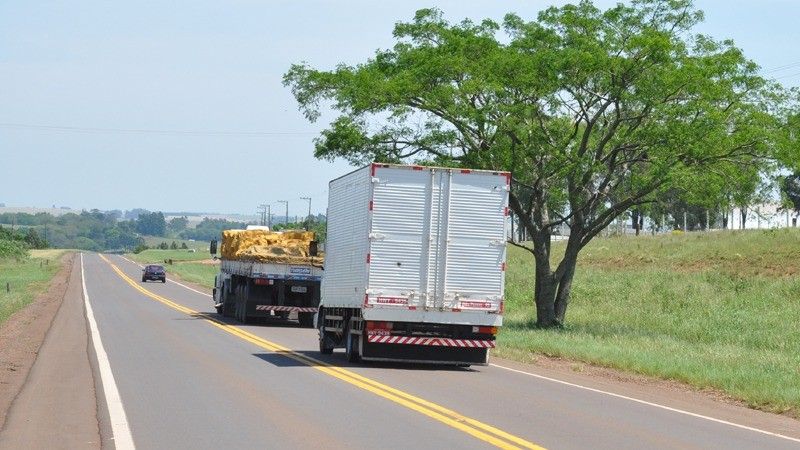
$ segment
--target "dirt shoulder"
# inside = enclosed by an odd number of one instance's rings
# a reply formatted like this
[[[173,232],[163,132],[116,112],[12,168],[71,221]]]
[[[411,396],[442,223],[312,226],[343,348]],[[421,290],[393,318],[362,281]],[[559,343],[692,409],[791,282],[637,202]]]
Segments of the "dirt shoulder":
[[[61,305],[69,284],[69,280],[75,260],[75,253],[62,256],[62,267],[52,279],[47,290],[28,305],[15,313],[6,321],[0,325],[0,430],[4,426],[10,406],[24,385],[55,316]]]

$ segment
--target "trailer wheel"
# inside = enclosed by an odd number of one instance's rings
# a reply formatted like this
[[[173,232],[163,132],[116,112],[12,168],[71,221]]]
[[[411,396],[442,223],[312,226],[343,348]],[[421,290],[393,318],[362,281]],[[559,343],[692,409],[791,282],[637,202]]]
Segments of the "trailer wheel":
[[[345,345],[345,352],[347,361],[352,363],[356,363],[360,361],[360,356],[358,350],[358,343],[359,337],[350,332],[348,328],[347,335]]]
[[[319,332],[319,350],[321,354],[329,355],[333,353],[333,346],[330,342],[330,340],[327,336],[327,333],[324,329],[324,313],[321,309],[319,312],[318,328]]]

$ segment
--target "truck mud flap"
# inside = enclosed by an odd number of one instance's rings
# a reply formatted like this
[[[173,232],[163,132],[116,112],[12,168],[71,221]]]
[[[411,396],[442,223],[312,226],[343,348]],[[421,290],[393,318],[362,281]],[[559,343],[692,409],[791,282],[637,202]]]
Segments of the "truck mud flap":
[[[387,344],[363,342],[361,350],[361,359],[371,361],[386,361],[433,364],[439,364],[458,365],[462,364],[479,365],[488,365],[488,348],[474,348],[456,347],[409,345]]]

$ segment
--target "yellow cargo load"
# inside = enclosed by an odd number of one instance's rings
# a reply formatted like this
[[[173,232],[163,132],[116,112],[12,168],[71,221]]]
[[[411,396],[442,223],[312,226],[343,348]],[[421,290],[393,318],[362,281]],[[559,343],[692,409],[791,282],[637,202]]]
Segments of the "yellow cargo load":
[[[270,263],[301,264],[319,266],[323,264],[324,258],[321,254],[316,256],[311,256],[311,244],[315,239],[315,233],[308,231],[296,231],[274,232],[266,230],[253,229],[255,230],[226,230],[222,232],[221,253],[223,259],[253,261]]]

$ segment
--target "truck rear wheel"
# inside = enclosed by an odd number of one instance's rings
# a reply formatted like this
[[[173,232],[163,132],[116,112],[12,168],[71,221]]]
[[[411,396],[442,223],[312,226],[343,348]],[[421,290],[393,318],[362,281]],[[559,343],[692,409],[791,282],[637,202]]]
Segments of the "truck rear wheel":
[[[298,315],[298,321],[301,327],[306,328],[314,328],[314,313],[299,312]]]
[[[348,362],[355,363],[360,361],[360,355],[358,349],[359,340],[359,336],[355,335],[348,330],[345,345],[345,350],[346,358]]]
[[[318,327],[319,333],[319,350],[321,354],[329,355],[333,353],[333,349],[334,347],[327,335],[327,333],[324,328],[324,311],[320,310],[319,313]]]

